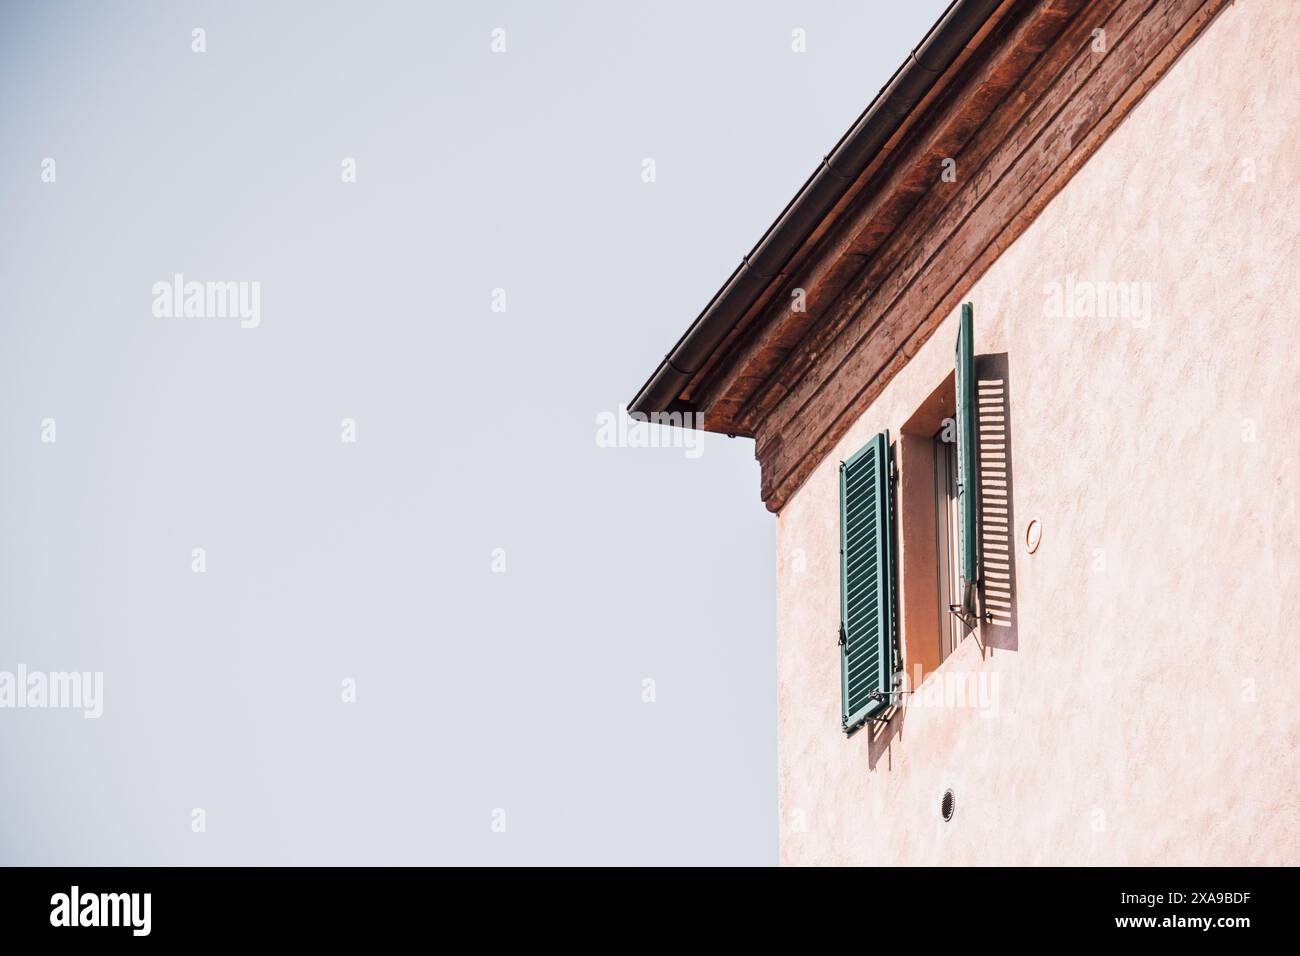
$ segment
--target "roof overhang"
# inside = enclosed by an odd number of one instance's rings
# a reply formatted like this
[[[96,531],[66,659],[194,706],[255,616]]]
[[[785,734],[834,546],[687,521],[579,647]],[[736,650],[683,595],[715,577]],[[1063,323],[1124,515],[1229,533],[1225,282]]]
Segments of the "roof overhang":
[[[710,431],[755,438],[765,504],[776,512],[988,266],[1025,228],[1227,0],[955,0],[656,369],[628,408],[632,413],[694,412],[691,422]],[[1094,31],[1106,31],[1099,47]]]
[[[672,349],[630,403],[628,412],[648,414],[669,411],[700,411],[693,389],[725,340],[751,316],[757,303],[771,299],[770,292],[809,258],[813,238],[826,230],[867,170],[881,163],[928,94],[942,86],[997,10],[1010,5],[1009,0],[954,0],[809,178]],[[733,431],[720,421],[717,430]]]

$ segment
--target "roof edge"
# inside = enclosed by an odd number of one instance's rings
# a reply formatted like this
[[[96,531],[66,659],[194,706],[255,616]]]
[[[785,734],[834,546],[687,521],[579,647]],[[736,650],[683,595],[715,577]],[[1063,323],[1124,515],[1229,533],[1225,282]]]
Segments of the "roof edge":
[[[682,392],[740,320],[852,186],[935,83],[1001,4],[1001,0],[954,0],[797,193],[651,375],[628,406],[629,412],[651,413],[664,411],[680,400]]]

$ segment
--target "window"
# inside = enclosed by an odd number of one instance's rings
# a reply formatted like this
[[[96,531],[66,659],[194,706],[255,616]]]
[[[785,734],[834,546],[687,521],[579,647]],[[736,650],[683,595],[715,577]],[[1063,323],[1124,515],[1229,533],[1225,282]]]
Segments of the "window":
[[[899,672],[906,668],[913,688],[953,652],[972,627],[978,601],[979,574],[975,491],[977,478],[972,309],[968,303],[962,307],[953,373],[941,383],[906,423],[893,444],[888,432],[881,432],[840,466],[840,650],[843,730],[849,735],[896,703]]]

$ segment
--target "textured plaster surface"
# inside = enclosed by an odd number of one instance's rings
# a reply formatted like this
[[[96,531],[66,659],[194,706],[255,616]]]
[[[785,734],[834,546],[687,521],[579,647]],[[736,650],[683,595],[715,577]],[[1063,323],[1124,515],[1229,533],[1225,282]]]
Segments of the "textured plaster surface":
[[[972,287],[978,354],[1007,353],[1015,554],[1015,632],[967,637],[883,735],[844,736],[839,727],[837,465],[884,427],[893,435],[952,367],[956,314],[926,343],[778,516],[778,658],[781,861],[787,864],[1300,864],[1300,644],[1295,603],[1300,594],[1296,492],[1300,463],[1300,334],[1296,333],[1300,246],[1300,4],[1240,0],[1221,14],[1029,228]],[[1048,287],[1073,280],[1150,283],[1150,316],[1048,317]],[[960,678],[975,704],[936,706],[933,697]],[[1043,523],[1042,545],[1030,556],[1023,546],[1024,527],[1033,516]],[[944,824],[938,806],[947,787],[956,793],[957,814]]]

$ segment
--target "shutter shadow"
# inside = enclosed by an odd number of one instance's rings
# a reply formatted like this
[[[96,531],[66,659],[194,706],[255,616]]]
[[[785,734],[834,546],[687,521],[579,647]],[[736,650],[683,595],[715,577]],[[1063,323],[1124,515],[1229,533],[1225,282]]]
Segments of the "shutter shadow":
[[[1018,642],[1015,585],[1016,529],[1013,507],[1013,458],[1011,445],[1009,364],[1007,352],[977,355],[975,362],[979,471],[980,548],[982,560],[983,610],[988,617],[982,624],[982,644],[998,649],[1018,650]]]

